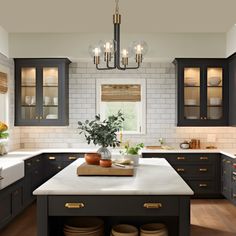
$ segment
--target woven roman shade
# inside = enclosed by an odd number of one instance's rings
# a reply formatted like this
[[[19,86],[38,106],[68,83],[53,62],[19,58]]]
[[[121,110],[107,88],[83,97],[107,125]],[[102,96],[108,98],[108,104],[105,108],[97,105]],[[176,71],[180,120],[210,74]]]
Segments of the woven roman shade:
[[[0,93],[4,94],[7,93],[8,89],[7,78],[7,74],[2,72],[0,72]]]
[[[139,84],[103,84],[101,88],[101,98],[102,102],[136,102],[141,101],[141,85]]]

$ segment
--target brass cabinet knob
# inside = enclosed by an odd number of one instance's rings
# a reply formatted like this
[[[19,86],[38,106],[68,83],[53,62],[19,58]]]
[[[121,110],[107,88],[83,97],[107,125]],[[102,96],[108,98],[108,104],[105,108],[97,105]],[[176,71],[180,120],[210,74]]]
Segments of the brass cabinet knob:
[[[29,162],[28,161],[27,166],[31,166],[31,163]]]
[[[36,159],[36,162],[39,163],[40,161],[40,159]]]
[[[157,209],[162,208],[162,203],[144,203],[143,206],[144,208],[151,209]]]
[[[200,117],[201,120],[203,120],[203,117]]]
[[[208,185],[204,183],[200,184],[199,183],[199,187],[208,187]]]
[[[56,157],[52,156],[48,157],[49,160],[56,160]]]
[[[200,157],[200,160],[208,160],[208,157]]]
[[[185,157],[177,157],[177,160],[185,160]]]
[[[222,162],[225,162],[226,160],[227,159],[223,159]]]
[[[37,116],[34,118],[37,120],[40,118]]]
[[[74,156],[69,156],[68,159],[71,160],[76,160],[78,158]]]
[[[60,166],[58,166],[57,169],[59,169],[59,170],[63,168]]]
[[[207,118],[208,117],[204,117],[205,121]]]
[[[177,171],[180,172],[185,172],[185,169],[183,168],[177,168]]]
[[[200,168],[199,171],[202,172],[207,172],[209,170],[206,168]]]
[[[85,204],[83,203],[65,203],[65,206],[63,207],[70,209],[78,209],[86,207],[85,206]]]
[[[41,116],[38,118],[41,120],[44,118]]]

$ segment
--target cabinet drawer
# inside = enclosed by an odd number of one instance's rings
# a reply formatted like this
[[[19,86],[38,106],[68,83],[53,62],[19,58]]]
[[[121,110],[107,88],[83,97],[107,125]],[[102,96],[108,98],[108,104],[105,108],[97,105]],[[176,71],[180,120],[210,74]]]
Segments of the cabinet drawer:
[[[12,214],[15,215],[17,214],[22,210],[23,206],[23,188],[21,185],[19,188],[15,189],[12,193]]]
[[[62,216],[60,215],[69,216],[84,216],[88,215],[93,216],[93,215],[97,216],[98,211],[100,216],[112,216],[114,213],[114,216],[158,216],[159,214],[163,216],[177,216],[179,207],[179,198],[175,196],[49,196],[49,204],[48,204],[50,216]]]
[[[56,153],[53,153],[49,154],[45,154],[45,159],[49,161],[61,161],[66,162],[64,161],[72,162],[79,158],[83,158],[84,156],[84,154],[82,153],[60,153],[60,154],[58,153],[54,154]]]
[[[201,180],[203,181],[198,181],[190,180],[192,181],[187,181],[187,182],[189,185],[193,190],[195,195],[213,194],[218,193],[218,191],[216,183],[213,181],[209,181]]]
[[[208,178],[213,179],[215,175],[215,170],[214,166],[210,165],[196,165],[198,164],[190,165],[182,165],[174,164],[173,166],[176,171],[183,177],[190,178],[196,178],[203,179]]]
[[[11,195],[9,193],[5,193],[5,194],[0,193],[0,226],[4,224],[6,222],[11,218],[12,211],[11,200]]]

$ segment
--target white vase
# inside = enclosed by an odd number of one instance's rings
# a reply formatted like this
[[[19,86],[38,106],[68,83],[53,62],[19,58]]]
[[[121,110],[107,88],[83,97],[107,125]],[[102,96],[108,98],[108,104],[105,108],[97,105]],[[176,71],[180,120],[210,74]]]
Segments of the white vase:
[[[0,139],[0,156],[6,154],[7,154],[6,146],[7,142],[5,139]]]
[[[133,164],[134,166],[138,166],[139,164],[139,160],[141,156],[142,155],[136,154],[138,155],[124,155],[124,159],[126,160],[130,160]]]

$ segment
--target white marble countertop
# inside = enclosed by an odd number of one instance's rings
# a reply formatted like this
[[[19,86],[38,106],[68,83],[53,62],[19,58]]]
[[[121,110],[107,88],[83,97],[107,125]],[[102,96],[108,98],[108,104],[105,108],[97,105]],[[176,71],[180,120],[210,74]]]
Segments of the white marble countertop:
[[[159,159],[148,158],[140,160],[140,165],[135,170],[135,175],[131,177],[104,177],[106,176],[95,177],[77,176],[76,170],[79,165],[85,161],[82,159],[78,159],[42,185],[33,192],[34,195],[193,195],[193,191],[191,189],[165,159]]]
[[[55,149],[39,149],[35,150],[25,149],[21,149],[14,151],[10,152],[6,155],[0,157],[1,159],[6,158],[16,158],[23,161],[35,156],[38,155],[45,153],[90,153],[95,152],[98,150],[95,148],[85,148],[69,149],[71,148],[64,149],[59,148]],[[235,153],[236,155],[236,149],[173,149],[169,150],[161,149],[142,149],[142,153],[194,153],[220,153],[228,156],[232,158],[236,158]],[[116,150],[112,151],[113,156],[114,155],[119,155],[119,150],[114,149]]]

